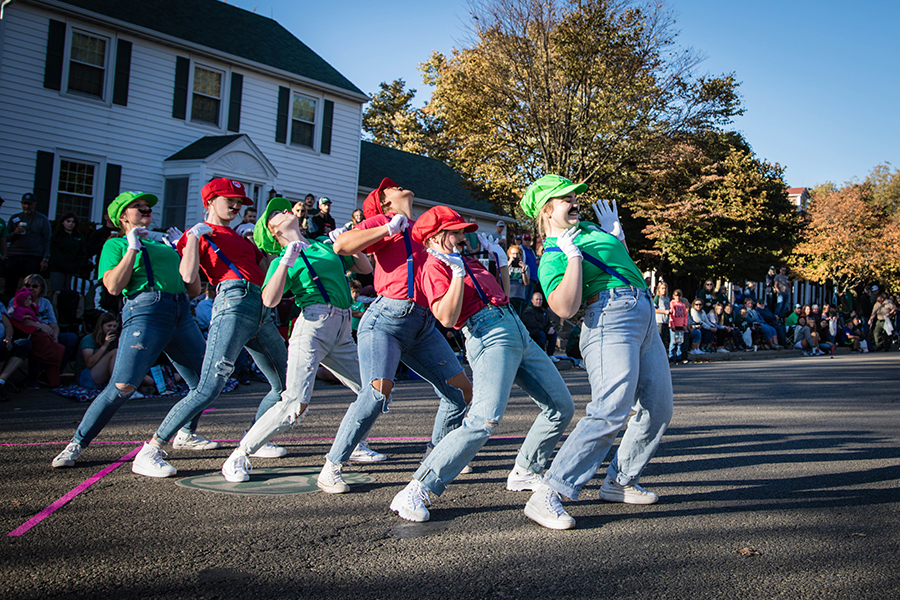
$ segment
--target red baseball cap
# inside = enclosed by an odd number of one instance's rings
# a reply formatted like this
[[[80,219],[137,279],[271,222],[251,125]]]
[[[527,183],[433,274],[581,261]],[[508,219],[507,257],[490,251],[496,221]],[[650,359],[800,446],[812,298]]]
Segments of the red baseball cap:
[[[477,223],[467,223],[460,214],[447,206],[435,206],[424,213],[417,219],[412,229],[412,237],[416,242],[424,244],[425,241],[441,231],[449,230],[454,231],[473,232],[478,229]]]
[[[246,206],[254,204],[253,200],[247,196],[245,187],[241,182],[224,178],[218,178],[212,180],[203,187],[201,193],[204,207],[208,207],[209,202],[216,197],[221,196],[228,198],[242,198],[242,205]]]
[[[363,203],[363,210],[365,218],[370,218],[378,214],[383,214],[380,199],[380,195],[386,188],[399,187],[394,181],[387,177],[384,178],[376,189],[369,193]]]

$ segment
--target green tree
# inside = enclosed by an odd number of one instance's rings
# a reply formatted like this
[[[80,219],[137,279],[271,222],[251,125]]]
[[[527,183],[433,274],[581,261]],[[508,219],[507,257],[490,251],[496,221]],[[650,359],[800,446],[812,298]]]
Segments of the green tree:
[[[446,56],[436,53],[422,66],[425,82],[436,87],[432,99],[423,110],[442,122],[451,164],[485,189],[494,200],[510,211],[527,184],[550,171],[592,185],[587,201],[618,194],[627,206],[621,190],[634,188],[631,181],[644,163],[676,134],[725,125],[741,111],[734,75],[715,77],[696,76],[699,58],[695,53],[676,48],[672,16],[657,3],[632,0],[486,0],[473,6],[473,45]]]
[[[404,79],[397,79],[390,83],[381,82],[381,91],[371,96],[371,100],[363,114],[363,130],[374,143],[417,154],[429,156],[443,160],[446,158],[448,140],[443,134],[441,121],[426,110],[414,108],[411,104],[417,90],[407,89]]]
[[[870,187],[871,191],[870,201],[880,210],[889,215],[894,215],[900,213],[900,169],[891,170],[890,162],[876,166],[867,178],[865,183]]]
[[[700,278],[714,276],[732,280],[739,280],[764,271],[768,265],[782,262],[791,252],[800,224],[800,216],[788,200],[781,166],[757,159],[741,134],[708,132],[680,136],[669,145],[666,151],[657,153],[638,185],[644,194],[634,201],[634,215],[644,223],[644,233],[653,246],[637,250],[645,268],[653,266],[676,275]]]

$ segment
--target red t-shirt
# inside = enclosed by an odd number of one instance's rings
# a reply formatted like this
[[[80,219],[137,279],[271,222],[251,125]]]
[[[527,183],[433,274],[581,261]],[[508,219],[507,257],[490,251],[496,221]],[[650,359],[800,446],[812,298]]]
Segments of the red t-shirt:
[[[375,257],[374,286],[378,295],[394,299],[407,299],[408,278],[406,246],[401,232],[393,236],[384,238],[373,243],[363,251],[367,253],[373,253]],[[427,256],[423,246],[411,238],[411,230],[415,221],[410,220],[408,228],[413,256],[414,276],[414,289],[413,302],[428,308],[428,302],[422,290],[419,272],[424,264]],[[379,227],[390,223],[390,218],[384,215],[376,215],[357,224],[354,229],[367,229]]]
[[[433,256],[429,255],[422,271],[422,287],[430,305],[444,296],[448,291],[452,276],[452,272],[450,267]],[[498,306],[508,305],[509,301],[501,286],[494,277],[476,258],[463,258],[491,304]],[[483,308],[485,304],[479,296],[468,274],[464,279],[464,287],[463,302],[459,319],[454,328],[459,330],[468,318]]]
[[[256,285],[262,287],[264,282],[265,275],[258,265],[264,254],[251,242],[238,234],[229,227],[207,223],[212,229],[212,240],[222,253],[228,258],[247,280]],[[213,250],[205,236],[199,240],[199,264],[211,285],[218,285],[221,281],[239,278]],[[188,237],[184,234],[179,240],[176,246],[178,253],[182,254]]]

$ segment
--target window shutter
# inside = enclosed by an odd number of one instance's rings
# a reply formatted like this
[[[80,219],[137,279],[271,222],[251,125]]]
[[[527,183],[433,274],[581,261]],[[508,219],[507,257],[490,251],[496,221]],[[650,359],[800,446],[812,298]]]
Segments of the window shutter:
[[[65,47],[66,29],[66,23],[50,19],[49,24],[45,66],[44,85],[45,88],[60,91],[61,87]]]
[[[122,166],[108,163],[106,168],[103,207],[104,214],[108,207],[119,193],[121,180]],[[103,222],[102,215],[100,221]]]
[[[232,73],[231,78],[230,95],[227,130],[234,132],[240,132],[240,127],[243,76],[238,73]]]
[[[38,151],[37,156],[33,189],[37,202],[37,210],[45,215],[49,215],[50,194],[51,194],[54,162],[54,154],[50,152]]]
[[[129,87],[132,47],[132,43],[126,40],[118,39],[117,45],[113,94],[112,103],[118,105],[127,106]]]
[[[320,152],[323,154],[330,154],[331,152],[332,131],[334,107],[334,102],[329,100],[324,100],[323,115],[322,134],[320,148]]]
[[[285,87],[279,87],[277,114],[275,141],[279,143],[286,143],[287,137],[290,97],[290,89]]]
[[[190,66],[190,59],[179,56],[176,59],[176,68],[172,117],[179,119],[186,119],[186,114],[188,95],[188,86]]]

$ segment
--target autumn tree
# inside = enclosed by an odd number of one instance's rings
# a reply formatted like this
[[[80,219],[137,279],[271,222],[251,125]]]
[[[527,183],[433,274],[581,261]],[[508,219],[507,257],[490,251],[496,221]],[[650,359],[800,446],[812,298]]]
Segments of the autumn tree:
[[[800,241],[795,248],[791,266],[804,278],[818,282],[833,281],[841,294],[861,284],[876,281],[896,286],[900,283],[900,233],[900,218],[888,216],[883,207],[872,202],[872,187],[866,183],[846,185],[838,189],[818,191],[812,195]]]
[[[900,212],[900,169],[891,169],[890,163],[885,163],[876,166],[869,175],[865,182],[871,190],[871,203],[888,215],[895,215]]]
[[[790,255],[800,224],[800,217],[786,195],[782,167],[756,158],[747,142],[738,133],[707,132],[678,136],[665,150],[652,157],[646,171],[635,184],[641,191],[632,206],[638,224],[643,223],[643,231],[652,245],[637,250],[645,268],[652,266],[675,275],[702,278],[714,276],[737,281],[765,271],[768,265],[782,263]]]
[[[424,112],[442,121],[452,165],[485,188],[510,212],[527,184],[549,171],[592,185],[587,201],[620,192],[642,163],[665,142],[680,132],[697,131],[726,124],[741,111],[734,75],[697,76],[698,55],[676,47],[672,16],[656,2],[627,0],[483,0],[473,6],[472,45],[446,56],[436,52],[423,66],[424,80],[436,88]]]

